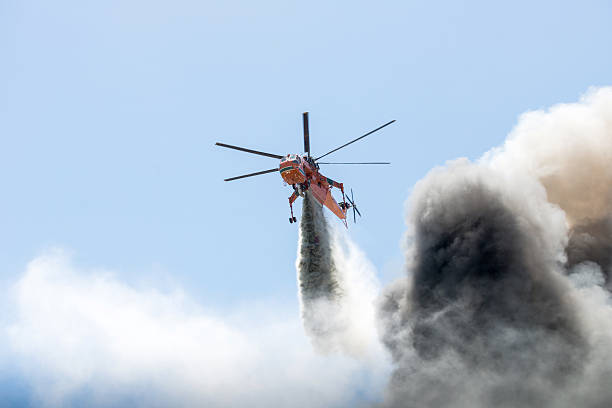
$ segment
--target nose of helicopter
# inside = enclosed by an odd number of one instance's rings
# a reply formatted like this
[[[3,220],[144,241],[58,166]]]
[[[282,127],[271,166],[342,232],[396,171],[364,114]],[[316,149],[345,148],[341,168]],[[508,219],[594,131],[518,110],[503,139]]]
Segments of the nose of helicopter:
[[[281,159],[279,167],[279,171],[284,181],[291,185],[306,182],[306,176],[300,164],[300,160],[297,155],[287,155]]]

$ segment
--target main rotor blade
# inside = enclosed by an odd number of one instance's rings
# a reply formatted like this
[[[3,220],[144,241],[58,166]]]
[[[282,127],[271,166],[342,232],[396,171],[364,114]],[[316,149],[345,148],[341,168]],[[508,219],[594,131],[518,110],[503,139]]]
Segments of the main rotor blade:
[[[245,152],[259,155],[278,159],[282,159],[283,157],[284,156],[264,152],[248,149],[236,146],[226,144],[217,142],[216,145],[219,146],[237,150]]]
[[[310,153],[309,134],[309,129],[308,112],[304,112],[303,115],[303,121],[304,141],[304,150],[307,154],[309,158],[310,157]]]
[[[279,170],[278,168],[275,168],[267,170],[253,173],[252,173],[234,177],[226,179],[223,180],[225,181],[231,181],[244,178],[249,177],[275,172]]]
[[[318,162],[318,164],[323,164],[344,165],[371,165],[369,164],[376,165],[385,165],[392,164],[389,162]]]
[[[389,122],[365,134],[341,146],[337,148],[332,150],[325,154],[315,159],[315,161],[316,161],[334,152],[351,144],[375,132],[395,122],[395,120],[393,120]]]

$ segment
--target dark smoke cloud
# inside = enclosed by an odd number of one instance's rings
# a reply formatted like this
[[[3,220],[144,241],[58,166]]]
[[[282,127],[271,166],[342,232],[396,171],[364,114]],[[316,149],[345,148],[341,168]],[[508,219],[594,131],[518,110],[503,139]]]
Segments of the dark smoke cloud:
[[[591,91],[580,103],[556,106],[547,111],[524,114],[502,148],[492,150],[475,165],[463,159],[434,170],[416,186],[410,204],[407,264],[407,276],[384,290],[379,309],[381,339],[393,358],[394,370],[382,405],[392,407],[603,407],[612,404],[612,357],[612,299],[604,284],[610,286],[612,259],[612,88]]]
[[[414,244],[410,269],[410,286],[402,285],[389,291],[382,306],[384,326],[383,341],[392,354],[396,365],[386,405],[415,407],[442,406],[541,406],[554,395],[553,390],[566,384],[573,375],[580,372],[588,350],[578,321],[568,295],[570,288],[558,276],[559,267],[549,247],[538,242],[543,238],[541,225],[516,213],[515,209],[520,203],[508,199],[500,188],[502,180],[467,163],[455,163],[445,171],[435,171],[419,186],[412,214]]]

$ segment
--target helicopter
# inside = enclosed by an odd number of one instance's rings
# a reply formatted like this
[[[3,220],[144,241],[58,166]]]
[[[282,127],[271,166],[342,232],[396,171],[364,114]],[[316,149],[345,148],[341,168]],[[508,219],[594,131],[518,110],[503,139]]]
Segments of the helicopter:
[[[355,223],[356,219],[355,213],[361,215],[355,204],[352,189],[350,198],[345,193],[343,184],[323,175],[320,171],[320,165],[336,164],[341,165],[389,165],[391,162],[320,162],[319,160],[395,122],[395,120],[391,120],[383,125],[324,154],[315,158],[311,157],[310,146],[309,125],[308,112],[304,112],[302,116],[303,122],[304,150],[305,154],[288,154],[283,156],[245,148],[218,142],[214,144],[218,146],[280,160],[279,166],[274,168],[224,179],[226,182],[269,173],[279,172],[284,182],[293,188],[293,192],[289,198],[290,213],[289,222],[293,223],[298,222],[293,212],[293,203],[300,197],[304,197],[307,191],[311,192],[312,196],[322,205],[326,207],[342,221],[348,229],[346,217],[347,211],[352,208]],[[338,188],[342,194],[342,200],[338,203],[331,194],[332,188]]]

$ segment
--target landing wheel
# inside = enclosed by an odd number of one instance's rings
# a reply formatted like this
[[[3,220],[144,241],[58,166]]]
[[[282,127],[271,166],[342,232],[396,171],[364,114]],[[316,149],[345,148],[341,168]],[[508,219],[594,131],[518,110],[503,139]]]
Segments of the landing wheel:
[[[292,220],[292,222],[297,222],[297,221],[296,217],[293,217]]]
[[[289,219],[290,224],[291,223],[295,222],[294,221],[294,220],[291,216]]]

